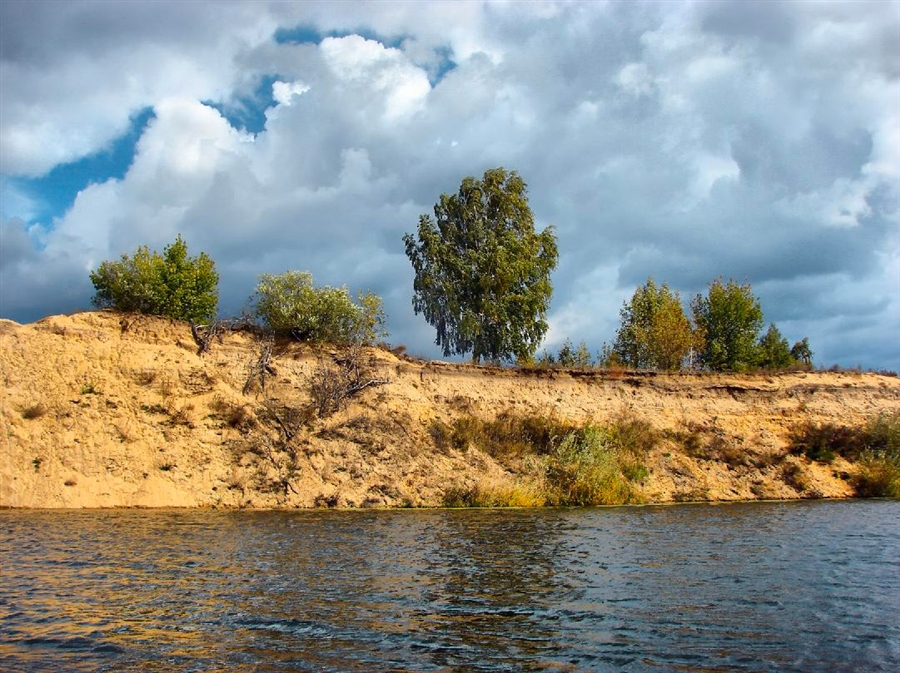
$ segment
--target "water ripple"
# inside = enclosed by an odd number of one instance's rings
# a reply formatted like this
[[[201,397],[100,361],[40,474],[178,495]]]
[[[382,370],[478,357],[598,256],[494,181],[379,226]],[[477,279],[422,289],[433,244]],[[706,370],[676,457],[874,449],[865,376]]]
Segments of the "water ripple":
[[[233,512],[196,511],[0,512],[0,670],[145,671],[463,671],[685,670],[690,671],[894,671],[900,666],[900,502],[872,501],[519,511]]]

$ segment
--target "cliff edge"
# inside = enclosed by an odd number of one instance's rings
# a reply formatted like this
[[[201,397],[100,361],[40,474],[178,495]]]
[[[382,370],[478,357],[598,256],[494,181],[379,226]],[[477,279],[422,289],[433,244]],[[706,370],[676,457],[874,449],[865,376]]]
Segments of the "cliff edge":
[[[842,459],[826,465],[787,453],[790,432],[804,424],[825,422],[856,426],[883,412],[900,413],[900,378],[874,374],[806,372],[760,375],[674,375],[602,371],[526,370],[419,361],[374,348],[351,354],[289,342],[269,342],[250,331],[227,331],[210,340],[209,351],[201,353],[188,325],[164,319],[107,312],[90,312],[51,317],[26,326],[0,319],[0,506],[36,508],[128,507],[298,507],[441,506],[448,489],[514,482],[525,467],[473,444],[447,441],[446,430],[464,419],[492,420],[501,417],[541,417],[576,423],[640,419],[658,431],[660,439],[645,457],[646,472],[636,486],[643,501],[734,500],[853,496],[851,482],[856,466]],[[328,408],[337,382],[356,392],[334,411]]]

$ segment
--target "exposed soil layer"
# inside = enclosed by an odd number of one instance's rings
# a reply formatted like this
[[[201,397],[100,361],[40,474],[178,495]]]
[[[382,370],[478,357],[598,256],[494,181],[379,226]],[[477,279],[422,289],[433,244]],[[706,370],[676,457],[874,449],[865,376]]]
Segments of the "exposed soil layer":
[[[364,371],[357,383],[368,383],[334,414],[319,418],[311,404],[310,383],[346,371],[346,354],[288,342],[267,344],[250,331],[230,331],[211,341],[210,351],[200,354],[187,324],[162,319],[105,312],[90,312],[52,317],[25,326],[0,319],[0,506],[40,508],[123,507],[302,507],[438,506],[447,488],[515,481],[517,466],[499,462],[476,446],[457,447],[440,440],[434,428],[464,416],[490,420],[503,413],[552,416],[565,421],[606,423],[623,418],[643,418],[666,435],[647,456],[649,475],[639,487],[646,502],[851,497],[854,465],[840,459],[828,466],[788,454],[789,431],[811,421],[857,426],[879,413],[900,411],[900,378],[867,373],[800,372],[768,375],[670,375],[608,371],[520,370],[413,360],[379,349],[368,349],[354,358]]]

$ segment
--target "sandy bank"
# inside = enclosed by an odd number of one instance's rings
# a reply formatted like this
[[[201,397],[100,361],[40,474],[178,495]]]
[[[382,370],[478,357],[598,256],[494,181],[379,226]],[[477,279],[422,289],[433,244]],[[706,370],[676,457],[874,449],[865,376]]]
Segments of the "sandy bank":
[[[322,366],[333,366],[336,353],[291,343],[274,344],[263,389],[259,385],[260,342],[250,332],[228,332],[201,356],[186,324],[154,318],[92,312],[52,317],[27,325],[0,320],[0,507],[267,507],[440,505],[447,487],[514,480],[516,467],[501,463],[474,446],[455,448],[436,441],[434,427],[466,415],[490,420],[503,412],[552,415],[564,419],[602,423],[625,416],[642,418],[669,435],[648,456],[649,475],[640,487],[645,500],[655,502],[691,499],[722,500],[852,496],[848,478],[855,468],[843,460],[825,466],[786,454],[789,429],[811,420],[856,425],[881,412],[900,410],[900,379],[873,374],[815,372],[752,376],[716,375],[643,375],[607,372],[521,371],[404,359],[382,350],[369,349],[363,356],[374,377],[387,383],[366,388],[346,407],[324,420],[307,413],[310,382]],[[671,437],[694,432],[705,448],[691,452]],[[290,451],[283,442],[285,431],[291,432]]]

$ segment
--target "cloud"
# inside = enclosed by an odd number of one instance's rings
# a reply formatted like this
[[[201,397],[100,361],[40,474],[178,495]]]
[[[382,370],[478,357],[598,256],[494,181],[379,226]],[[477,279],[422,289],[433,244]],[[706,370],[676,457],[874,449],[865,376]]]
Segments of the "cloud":
[[[690,297],[718,275],[753,282],[767,314],[791,340],[809,336],[819,361],[900,369],[898,294],[900,287],[900,73],[899,18],[885,3],[691,3],[433,3],[425,13],[405,4],[352,3],[120,3],[3,3],[0,7],[0,139],[2,143],[4,260],[0,304],[2,315],[22,319],[88,305],[87,268],[144,243],[160,249],[182,232],[192,250],[210,252],[221,273],[223,311],[238,311],[261,273],[308,268],[319,282],[371,289],[384,295],[394,339],[418,353],[434,355],[432,330],[411,312],[412,274],[400,241],[443,192],[455,191],[462,177],[499,165],[518,170],[527,181],[538,227],[555,224],[561,250],[547,344],[586,340],[593,351],[614,337],[620,305],[650,274]],[[124,177],[85,184],[67,211],[40,222],[29,199],[10,188],[9,177],[35,175],[105,148],[129,129],[129,116],[149,106],[156,115],[144,129]],[[257,133],[237,130],[220,111],[255,105],[262,127]],[[274,40],[276,32],[303,26],[323,39],[301,44]],[[70,294],[53,295],[54,282]]]

